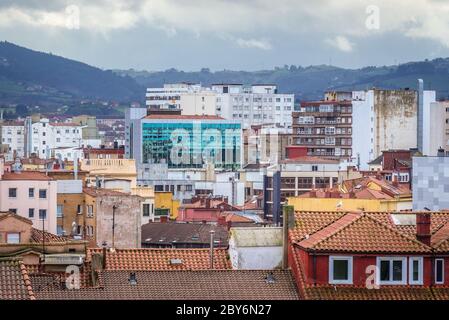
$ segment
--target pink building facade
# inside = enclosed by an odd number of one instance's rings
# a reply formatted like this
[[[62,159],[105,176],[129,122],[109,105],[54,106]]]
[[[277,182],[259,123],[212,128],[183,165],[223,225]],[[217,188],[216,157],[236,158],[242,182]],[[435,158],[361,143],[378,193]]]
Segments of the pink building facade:
[[[35,171],[9,172],[4,172],[0,168],[0,211],[10,211],[31,220],[34,228],[41,229],[51,233],[56,234],[57,230],[57,219],[56,215],[57,199],[57,181],[48,176],[44,173]]]

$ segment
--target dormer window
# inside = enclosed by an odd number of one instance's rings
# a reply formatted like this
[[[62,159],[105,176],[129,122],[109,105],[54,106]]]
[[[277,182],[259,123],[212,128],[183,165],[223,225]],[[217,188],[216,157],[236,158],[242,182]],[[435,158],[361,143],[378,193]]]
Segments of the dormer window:
[[[377,260],[377,283],[383,285],[404,285],[407,283],[406,278],[406,265],[407,257],[378,257]]]
[[[329,256],[329,284],[353,284],[353,258],[350,256]]]

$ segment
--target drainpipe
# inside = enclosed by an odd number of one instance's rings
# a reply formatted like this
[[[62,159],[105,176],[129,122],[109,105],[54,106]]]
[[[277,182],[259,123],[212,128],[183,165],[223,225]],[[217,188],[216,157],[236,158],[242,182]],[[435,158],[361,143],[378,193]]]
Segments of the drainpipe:
[[[313,285],[316,286],[316,276],[317,272],[316,267],[316,260],[317,258],[315,253],[312,253],[313,257]]]

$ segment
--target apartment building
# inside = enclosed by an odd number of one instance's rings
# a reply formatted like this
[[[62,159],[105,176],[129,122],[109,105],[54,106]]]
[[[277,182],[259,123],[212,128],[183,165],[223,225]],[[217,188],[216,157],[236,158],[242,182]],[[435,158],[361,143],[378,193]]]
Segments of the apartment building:
[[[13,161],[17,157],[23,157],[24,155],[25,144],[24,135],[24,123],[17,121],[4,121],[0,123],[0,139],[4,156],[6,161]]]
[[[33,227],[52,233],[56,233],[57,229],[56,207],[57,191],[57,185],[55,180],[44,173],[36,171],[21,171],[20,167],[16,166],[13,172],[4,172],[3,167],[3,162],[0,162],[0,211],[8,211],[19,215],[30,220],[33,224]]]
[[[308,156],[328,157],[351,160],[353,155],[352,148],[352,128],[353,124],[352,111],[352,102],[349,100],[329,100],[325,101],[301,102],[300,111],[292,113],[293,121],[293,145],[307,146],[307,152]],[[328,99],[334,97],[327,97]]]
[[[252,125],[246,129],[243,130],[244,165],[262,163],[273,164],[285,159],[287,156],[287,146],[292,145],[292,140],[291,129],[277,126],[273,124],[263,124],[261,125]]]
[[[417,91],[408,89],[400,90],[384,90],[375,89],[366,91],[354,91],[352,95],[353,115],[352,141],[353,147],[352,153],[356,157],[361,169],[366,170],[369,162],[381,155],[385,150],[418,148],[423,154],[433,153],[438,150],[431,150],[432,133],[431,112],[431,105],[435,100],[436,95],[435,91],[426,91],[421,89]]]
[[[276,85],[270,84],[257,84],[249,86],[245,86],[241,84],[216,84],[212,86],[212,90],[217,93],[216,108],[216,114],[226,119],[238,120],[242,121],[243,128],[247,128],[252,125],[272,123],[286,128],[290,128],[292,124],[292,113],[294,109],[294,94],[279,94]]]
[[[181,96],[188,94],[194,96],[198,93],[200,93],[203,89],[200,84],[196,84],[184,82],[185,83],[164,84],[163,88],[147,88],[146,97],[146,105],[148,108],[171,109],[182,109]]]
[[[203,87],[197,84],[182,83],[180,84],[167,84],[162,88],[147,88],[147,108],[173,109],[180,109],[183,115],[216,115],[228,120],[238,120],[242,122],[242,127],[247,129],[250,125],[271,123],[286,127],[291,127],[291,114],[294,108],[294,94],[279,94],[276,85],[268,84],[257,84],[249,86],[241,84],[215,84],[210,87]]]
[[[265,218],[272,219],[276,223],[280,222],[280,206],[286,202],[287,198],[299,196],[314,189],[329,188],[331,189],[340,182],[347,179],[354,179],[362,176],[359,172],[351,170],[342,162],[338,160],[307,156],[283,160],[278,165],[273,165],[266,168],[266,173],[263,179],[264,207]]]
[[[71,122],[50,122],[49,119],[43,118],[31,125],[31,131],[28,136],[31,142],[31,153],[36,153],[41,158],[47,159],[56,156],[58,153],[58,149],[63,150],[67,148],[79,148],[83,146],[82,126]],[[73,160],[74,154],[70,152],[71,159],[68,160]],[[68,156],[68,153],[64,153],[64,156]]]

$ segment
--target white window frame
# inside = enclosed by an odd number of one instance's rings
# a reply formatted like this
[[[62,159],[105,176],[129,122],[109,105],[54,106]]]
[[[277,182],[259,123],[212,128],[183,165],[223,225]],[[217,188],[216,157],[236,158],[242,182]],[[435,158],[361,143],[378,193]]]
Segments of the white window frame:
[[[407,283],[407,271],[408,273],[407,264],[407,257],[395,257],[391,256],[393,257],[377,257],[376,260],[376,268],[377,272],[376,279],[378,285],[406,285]],[[388,280],[390,281],[382,281],[380,280],[381,272],[381,261],[390,261],[390,280],[393,274],[393,266],[392,261],[394,260],[398,260],[402,261],[402,280],[400,281]]]
[[[353,284],[353,257],[351,256],[329,256],[329,283],[332,284]],[[348,261],[348,280],[334,280],[333,278],[334,266],[333,262],[336,260],[344,260]]]
[[[409,284],[416,285],[423,285],[423,257],[409,257]],[[419,270],[418,280],[416,281],[413,280],[413,263],[414,261],[418,261],[418,272]]]
[[[444,284],[445,277],[444,266],[445,263],[443,258],[437,258],[439,259],[435,259],[434,274],[435,274],[434,279],[435,284]],[[442,281],[437,281],[437,261],[442,261]]]

